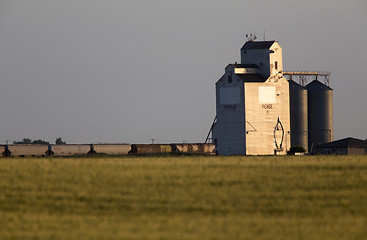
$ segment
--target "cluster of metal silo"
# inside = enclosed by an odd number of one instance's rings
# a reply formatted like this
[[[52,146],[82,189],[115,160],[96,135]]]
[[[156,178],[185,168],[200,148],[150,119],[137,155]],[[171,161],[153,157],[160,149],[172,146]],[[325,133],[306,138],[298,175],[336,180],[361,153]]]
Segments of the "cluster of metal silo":
[[[310,152],[311,152],[316,145],[333,141],[333,90],[324,84],[316,80],[313,81],[304,87],[289,79],[290,97],[290,111],[291,119],[290,123],[291,127],[291,146],[301,146]]]
[[[306,88],[300,85],[292,80],[289,80],[290,108],[290,118],[291,140],[291,146],[302,146],[307,152],[308,146],[308,112],[307,105],[308,107],[307,101],[308,97]]]
[[[312,151],[314,146],[319,144],[331,142],[333,139],[333,90],[329,87],[322,83],[316,80],[315,80],[307,85],[308,95],[308,130],[309,132],[308,137],[308,141],[309,151]]]

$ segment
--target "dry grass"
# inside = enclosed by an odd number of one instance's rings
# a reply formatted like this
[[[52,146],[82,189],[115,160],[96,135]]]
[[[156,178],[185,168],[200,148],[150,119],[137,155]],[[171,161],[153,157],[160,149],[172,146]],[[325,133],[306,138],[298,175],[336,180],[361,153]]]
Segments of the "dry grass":
[[[182,157],[94,158],[28,158],[0,159],[0,239],[7,239],[308,239],[364,239],[367,233],[367,157],[330,156],[306,157]]]

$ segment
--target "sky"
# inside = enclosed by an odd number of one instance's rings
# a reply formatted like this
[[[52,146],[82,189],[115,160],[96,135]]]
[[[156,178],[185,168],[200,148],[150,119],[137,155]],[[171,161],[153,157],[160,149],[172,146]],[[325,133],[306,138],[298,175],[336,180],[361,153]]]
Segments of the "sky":
[[[240,49],[246,41],[246,34],[255,33],[259,39],[277,40],[283,49],[283,65],[285,71],[331,71],[330,85],[334,90],[334,140],[346,137],[367,138],[367,79],[366,75],[367,51],[367,2],[363,0],[310,0],[306,1],[284,0],[187,0],[183,1],[161,0],[0,0],[0,143],[17,141],[25,138],[46,140],[52,143],[59,137],[68,143],[149,143],[154,138],[156,143],[191,142],[204,142],[215,115],[215,83],[224,73],[224,69],[229,63],[240,62]]]

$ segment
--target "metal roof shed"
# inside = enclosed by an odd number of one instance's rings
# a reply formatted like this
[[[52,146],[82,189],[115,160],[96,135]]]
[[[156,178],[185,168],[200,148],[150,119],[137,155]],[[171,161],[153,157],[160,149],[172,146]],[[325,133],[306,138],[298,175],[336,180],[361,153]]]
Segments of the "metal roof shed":
[[[346,138],[328,143],[318,145],[316,148],[316,153],[321,154],[325,154],[356,155],[367,155],[367,141],[362,140],[350,137],[349,137],[347,138]]]

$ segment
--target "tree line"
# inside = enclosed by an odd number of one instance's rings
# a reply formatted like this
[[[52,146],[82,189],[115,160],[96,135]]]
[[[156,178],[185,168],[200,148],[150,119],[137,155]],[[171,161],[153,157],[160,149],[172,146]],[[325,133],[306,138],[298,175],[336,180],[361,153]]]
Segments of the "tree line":
[[[24,138],[20,141],[14,141],[13,144],[31,144],[44,145],[48,145],[51,144],[47,141],[41,140],[42,139],[34,140],[28,138]],[[66,143],[67,142],[63,141],[61,137],[59,138],[57,138],[55,142],[56,145],[65,145]]]

